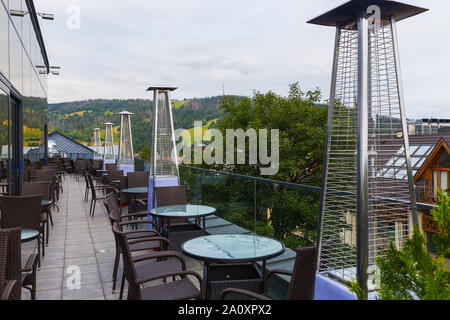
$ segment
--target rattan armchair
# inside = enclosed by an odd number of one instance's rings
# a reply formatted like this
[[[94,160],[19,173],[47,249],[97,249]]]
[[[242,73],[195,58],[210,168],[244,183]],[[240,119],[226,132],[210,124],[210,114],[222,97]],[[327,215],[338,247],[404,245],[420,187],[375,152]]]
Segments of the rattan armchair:
[[[42,223],[42,207],[41,205],[42,195],[33,195],[31,196],[9,197],[2,197],[1,202],[1,209],[2,215],[0,224],[1,229],[18,228],[34,230],[40,232],[37,238],[38,250],[38,265],[41,266],[41,246],[42,248],[42,256],[45,256],[45,230]],[[20,241],[20,234],[19,239]]]
[[[13,289],[16,283],[16,280],[12,280],[6,281],[6,268],[7,258],[8,246],[9,230],[0,230],[0,300],[6,300],[10,299]]]
[[[46,200],[51,201],[50,192],[50,186],[49,182],[43,181],[45,182],[23,182],[21,185],[21,195],[23,196],[42,195],[42,200]],[[50,206],[42,206],[42,214],[41,221],[45,230],[46,235],[45,236],[46,240],[46,244],[48,244],[49,236],[49,221],[53,227],[53,220]]]
[[[170,220],[170,225],[162,225],[163,229],[167,229],[169,233],[168,239],[172,242],[174,246],[177,250],[181,248],[181,244],[191,239],[206,235],[206,232],[196,223],[192,223],[186,218],[175,218]],[[186,186],[182,185],[183,186],[157,187],[156,190],[156,202],[158,207],[181,205],[187,205],[186,192]]]
[[[115,164],[107,164],[103,165],[105,166],[105,170],[108,171],[117,170],[117,164],[113,163]]]
[[[186,266],[183,258],[178,252],[172,251],[152,252],[147,254],[134,257],[132,255],[133,251],[131,245],[140,243],[160,241],[162,248],[164,241],[170,248],[170,243],[167,239],[160,237],[143,238],[134,240],[128,240],[126,236],[120,229],[117,223],[113,225],[113,231],[121,250],[123,258],[125,277],[128,283],[128,300],[179,300],[200,299],[204,299],[203,286],[203,282],[201,276],[194,272],[186,271]],[[143,287],[143,285],[153,281],[167,278],[173,278],[173,282],[167,282],[158,285]],[[200,291],[196,287],[188,277],[188,275],[195,277],[199,283]]]
[[[107,176],[108,182],[109,185],[113,184],[112,181],[119,180],[120,180],[121,176],[125,175],[123,170],[116,171],[118,170],[109,170],[108,172],[107,170],[108,178]]]
[[[286,300],[314,300],[314,290],[316,270],[316,260],[315,247],[311,247],[309,248],[301,248],[297,249],[297,254],[295,264],[292,272],[287,270],[272,270],[266,275],[264,283],[264,295],[259,294],[245,290],[231,288],[223,290],[221,294],[221,299],[224,300],[228,298],[237,299],[236,296],[243,296],[257,300],[270,300],[268,294],[269,286],[268,286],[270,278],[276,274],[290,275],[291,277]]]
[[[21,228],[12,228],[10,229],[6,229],[0,230],[0,232],[4,232],[8,234],[8,243],[7,258],[5,274],[5,280],[14,282],[10,291],[9,300],[21,300],[21,287],[22,287],[30,291],[32,300],[36,300],[36,277],[38,260],[38,256],[35,254],[30,255],[24,268],[21,262],[22,257],[21,248]]]
[[[91,193],[91,199],[89,215],[94,218],[96,204],[98,200],[106,200],[107,196],[106,195],[102,196],[98,196],[98,191],[102,191],[105,195],[106,194],[110,192],[118,192],[116,189],[111,186],[105,185],[100,185],[94,186],[93,180],[91,175],[89,173],[85,173],[86,178],[88,182]]]
[[[37,170],[36,171],[36,177],[35,181],[38,182],[46,181],[51,183],[51,180],[52,182],[54,176],[57,174],[56,170],[50,169],[39,169]]]
[[[146,216],[146,213],[139,213],[124,215],[120,216],[120,210],[114,195],[114,193],[110,193],[104,203],[106,209],[112,226],[117,223],[121,231],[126,235],[127,239],[132,240],[142,238],[157,237],[161,236],[158,231],[150,229],[127,231],[123,230],[128,226],[135,226],[144,223],[147,225],[151,225],[156,229],[156,225],[151,220],[135,220],[138,218],[142,218]],[[149,242],[139,243],[131,245],[131,249],[135,252],[153,250],[160,250],[160,243],[156,241],[154,242]],[[118,242],[116,240],[116,247],[115,262],[113,272],[113,291],[115,291],[116,287],[118,269],[120,261],[121,250]],[[120,294],[121,300],[123,292],[124,278],[122,278],[122,284]]]
[[[127,175],[127,188],[149,187],[149,172],[129,172]],[[138,194],[134,197],[135,201],[129,203],[129,210],[132,212],[138,212],[147,209],[148,193],[144,193],[142,194]]]

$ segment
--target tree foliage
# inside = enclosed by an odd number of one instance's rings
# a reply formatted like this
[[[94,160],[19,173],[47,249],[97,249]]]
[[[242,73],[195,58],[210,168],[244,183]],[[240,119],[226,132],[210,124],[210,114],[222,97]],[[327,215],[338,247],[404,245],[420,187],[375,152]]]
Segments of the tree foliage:
[[[224,116],[218,122],[217,127],[225,138],[227,129],[244,130],[255,129],[259,137],[259,129],[267,129],[269,133],[268,147],[270,148],[270,129],[279,129],[279,156],[280,164],[278,173],[266,178],[296,184],[320,185],[322,170],[326,130],[327,108],[321,105],[321,94],[319,90],[303,92],[298,83],[291,85],[289,95],[285,97],[271,92],[263,93],[255,92],[252,97],[237,99],[233,96],[222,99],[221,106]],[[288,247],[295,249],[300,245],[305,246],[313,244],[315,240],[320,193],[291,186],[279,185],[266,182],[258,182],[232,177],[222,177],[227,181],[221,184],[209,186],[202,193],[202,202],[217,206],[219,215],[229,221],[260,234],[275,237],[283,241]],[[249,164],[249,149],[247,140],[246,155],[246,164],[233,165],[225,164],[203,165],[204,168],[249,176],[260,177],[260,168],[268,165],[259,164]]]
[[[385,257],[378,257],[376,261],[380,274],[380,280],[379,298],[383,300],[411,300],[416,297],[422,300],[450,300],[450,273],[445,264],[445,256],[450,253],[450,238],[449,233],[450,229],[450,199],[444,192],[439,191],[437,206],[431,213],[439,226],[439,233],[432,236],[433,240],[439,252],[434,256],[427,251],[425,246],[426,242],[423,232],[416,226],[412,238],[406,240],[403,248],[399,251],[392,242]]]

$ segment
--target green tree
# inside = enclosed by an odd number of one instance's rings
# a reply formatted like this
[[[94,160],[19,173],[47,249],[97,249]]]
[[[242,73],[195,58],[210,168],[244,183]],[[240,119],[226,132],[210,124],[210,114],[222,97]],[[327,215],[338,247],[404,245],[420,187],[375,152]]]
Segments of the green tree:
[[[378,298],[381,300],[412,300],[416,297],[422,300],[450,300],[450,273],[445,264],[445,258],[450,252],[450,198],[444,193],[439,191],[437,207],[430,212],[439,225],[439,233],[432,236],[438,250],[437,255],[434,256],[426,250],[425,246],[426,242],[423,232],[416,226],[412,237],[406,240],[402,249],[398,250],[392,242],[384,257],[377,257],[376,264],[379,269],[379,294]],[[352,287],[354,292],[358,293],[358,296],[364,296],[357,285],[353,282]]]
[[[144,146],[141,151],[140,154],[141,159],[146,160],[151,160],[151,154],[150,147],[146,146]]]
[[[270,129],[279,129],[279,156],[280,164],[278,173],[267,178],[290,183],[320,186],[326,132],[327,108],[321,104],[321,94],[319,90],[303,92],[298,83],[291,85],[289,95],[285,97],[271,92],[263,93],[255,92],[252,97],[247,98],[225,97],[221,103],[221,109],[225,116],[217,122],[217,127],[226,138],[226,129],[242,130],[255,129],[259,136],[259,129],[268,129],[270,146]],[[256,183],[256,190],[253,182],[227,176],[225,184],[208,188],[207,195],[203,194],[203,203],[217,204],[223,218],[250,230],[254,227],[257,233],[275,237],[283,241],[289,247],[294,249],[300,245],[311,245],[315,238],[320,194],[291,187],[277,185],[261,182]],[[204,168],[256,177],[260,175],[260,168],[268,166],[260,164],[253,165],[249,164],[249,149],[247,140],[246,153],[246,165],[203,165]],[[240,204],[231,208],[230,203]]]

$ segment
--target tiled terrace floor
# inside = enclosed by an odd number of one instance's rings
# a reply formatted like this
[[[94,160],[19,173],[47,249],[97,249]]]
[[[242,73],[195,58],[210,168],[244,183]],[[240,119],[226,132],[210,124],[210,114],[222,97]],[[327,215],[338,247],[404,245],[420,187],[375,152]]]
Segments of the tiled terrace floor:
[[[85,189],[84,180],[77,181],[74,177],[67,175],[63,183],[64,193],[61,194],[58,204],[60,211],[53,210],[54,227],[50,229],[50,238],[41,267],[37,274],[37,300],[117,300],[119,296],[119,289],[113,294],[112,287],[112,280],[115,252],[115,245],[113,233],[103,205],[98,202],[94,218],[88,217],[89,203],[82,200]],[[81,289],[69,289],[68,284],[70,266],[78,266],[81,271]],[[22,263],[25,264],[27,257],[35,250],[36,242],[22,244]],[[202,273],[202,263],[186,258],[187,268]],[[30,300],[30,294],[25,288],[22,292],[22,300]],[[122,266],[120,266],[117,288],[120,288],[120,280],[122,273]]]

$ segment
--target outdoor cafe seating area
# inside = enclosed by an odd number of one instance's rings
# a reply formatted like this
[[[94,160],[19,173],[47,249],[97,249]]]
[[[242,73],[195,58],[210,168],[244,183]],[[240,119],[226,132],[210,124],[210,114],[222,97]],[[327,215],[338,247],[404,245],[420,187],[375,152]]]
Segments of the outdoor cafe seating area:
[[[292,275],[286,295],[287,299],[313,299],[315,272],[315,248],[303,248],[298,250],[293,270],[266,270],[266,261],[282,255],[286,249],[283,243],[277,240],[252,234],[209,234],[205,226],[206,219],[216,214],[216,208],[188,203],[186,186],[155,187],[155,208],[148,210],[149,172],[130,172],[125,176],[115,165],[103,164],[102,160],[76,159],[50,159],[48,166],[40,162],[25,166],[21,197],[9,197],[4,192],[1,203],[0,258],[0,298],[14,300],[83,300],[112,300],[127,299],[131,300],[250,299],[270,299],[269,286],[274,275]]]

